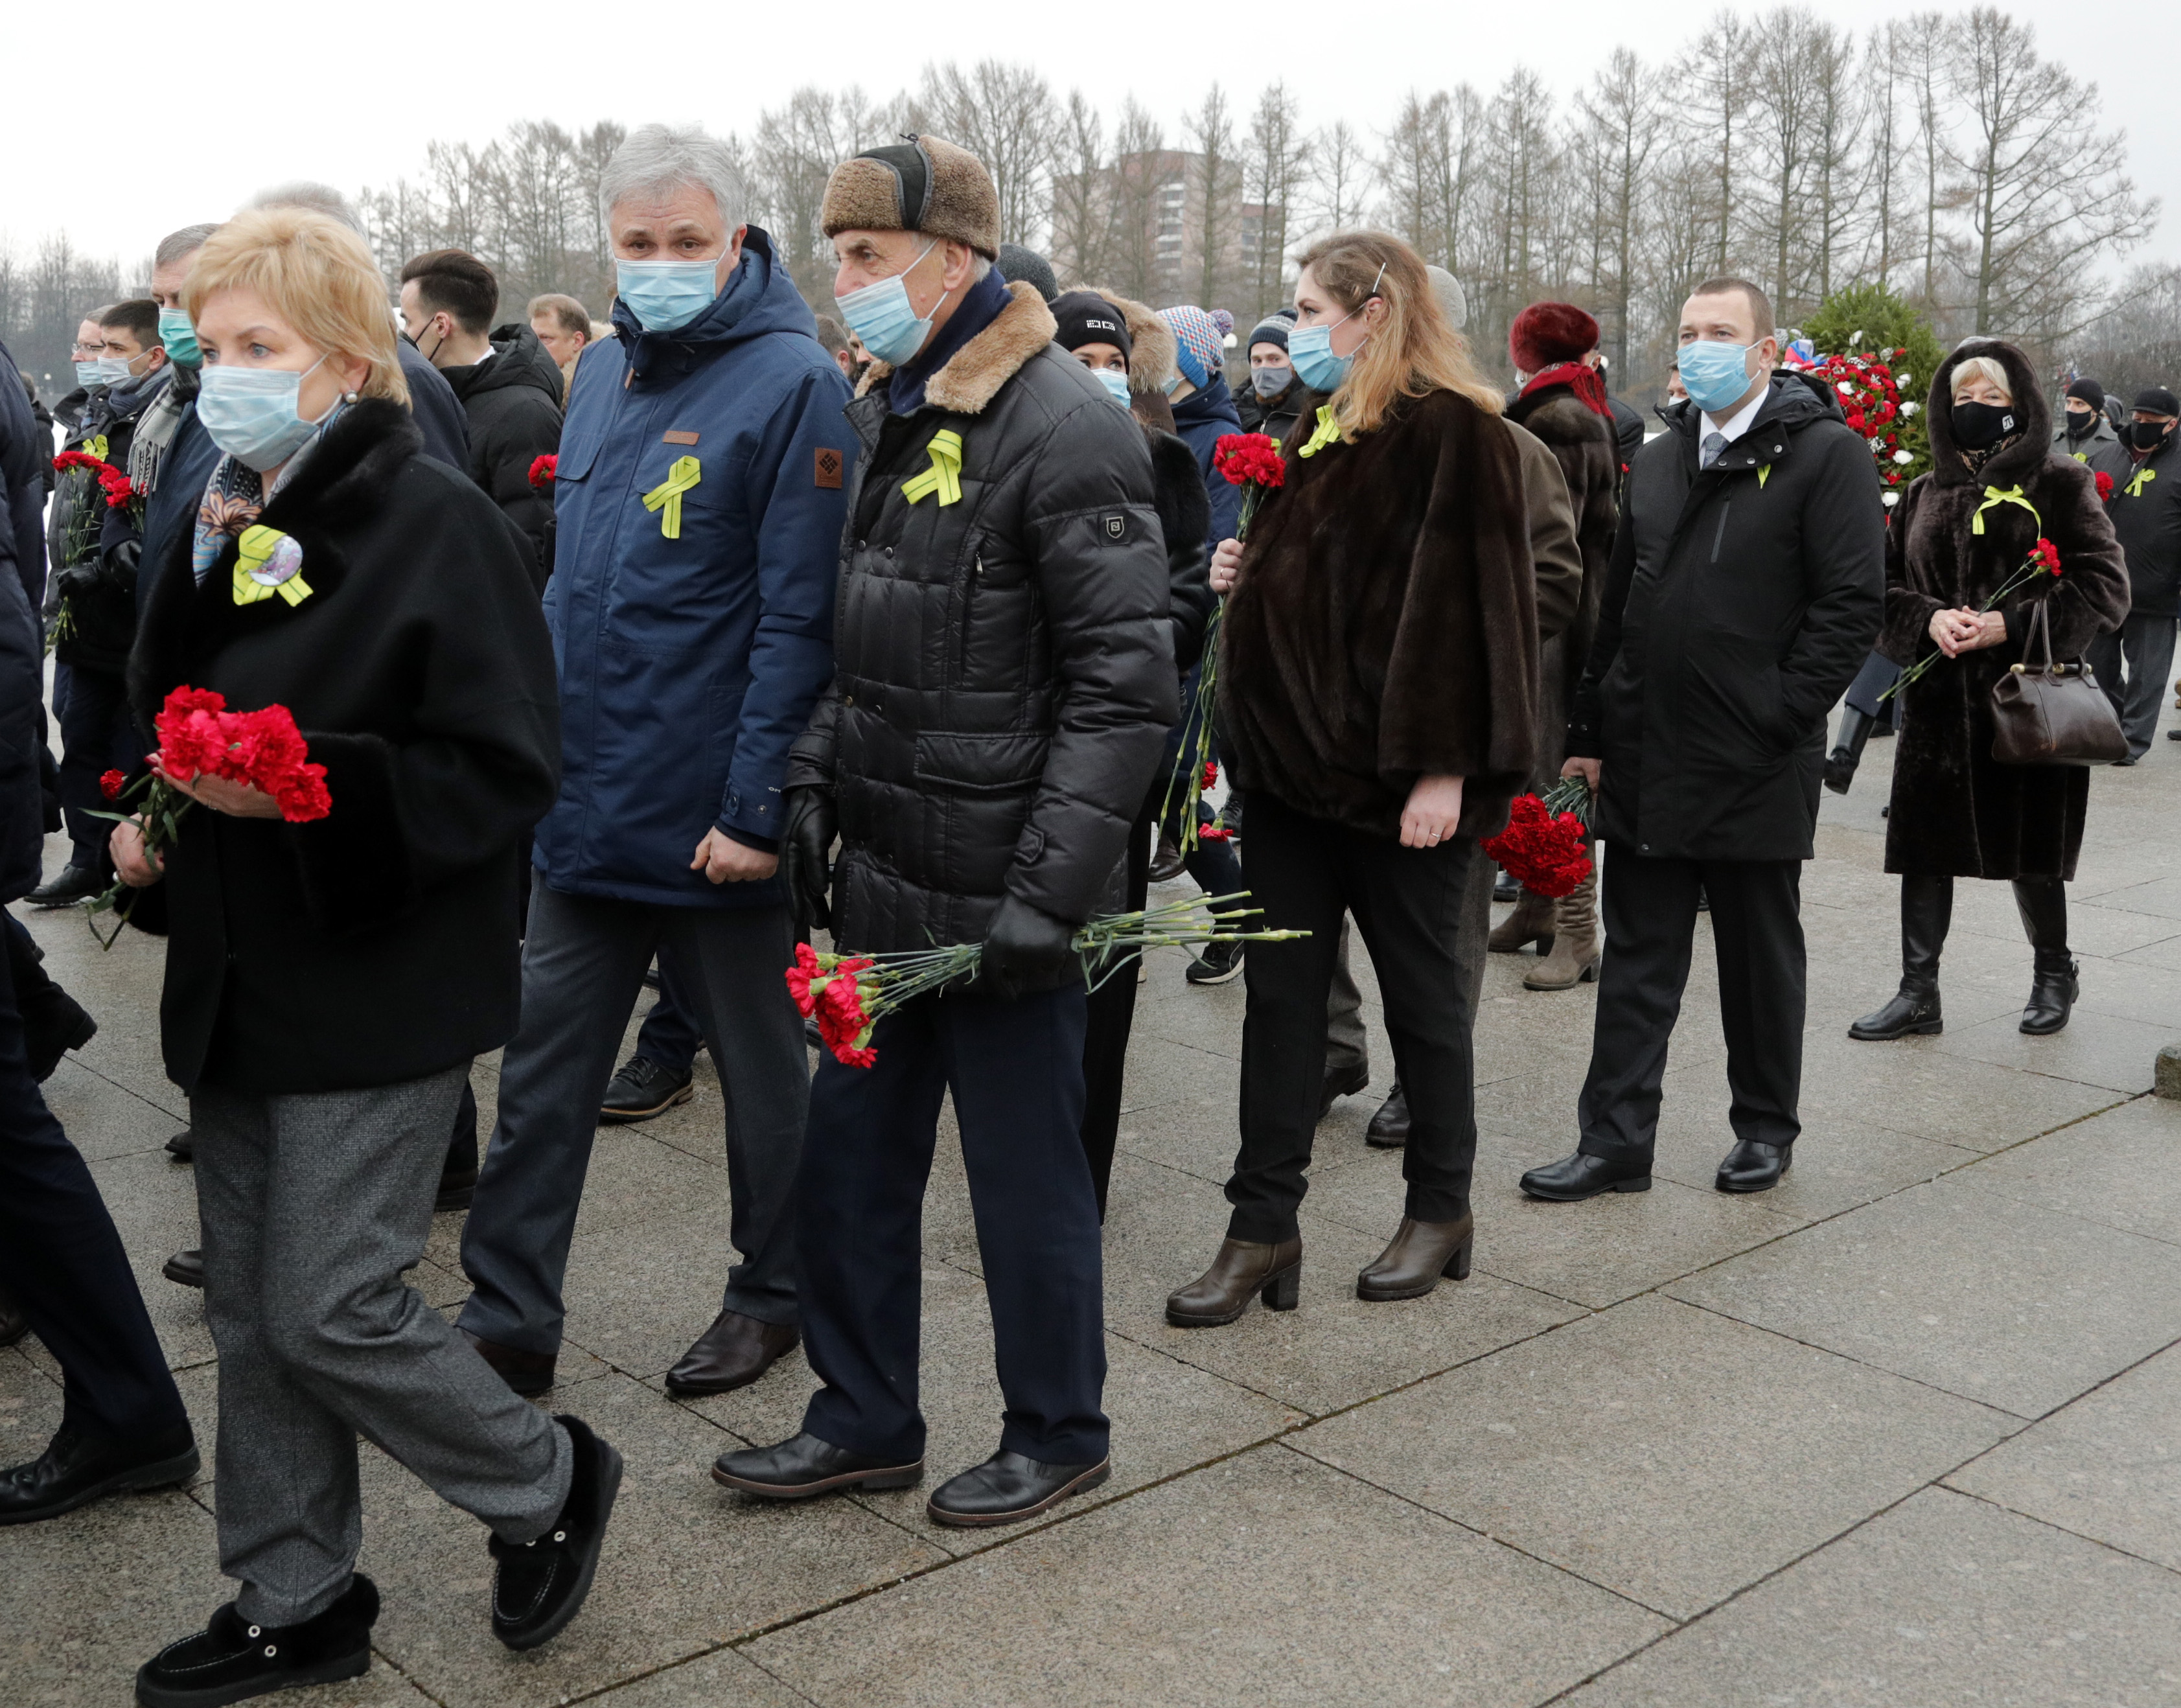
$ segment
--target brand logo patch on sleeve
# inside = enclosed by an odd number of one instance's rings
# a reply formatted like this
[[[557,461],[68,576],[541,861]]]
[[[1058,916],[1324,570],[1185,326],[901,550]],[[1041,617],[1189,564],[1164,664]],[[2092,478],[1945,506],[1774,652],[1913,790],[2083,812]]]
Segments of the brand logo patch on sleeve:
[[[837,450],[829,447],[820,447],[814,453],[814,484],[818,489],[842,489],[843,479],[843,458]]]
[[[1118,542],[1126,539],[1127,527],[1125,517],[1118,513],[1105,516],[1102,520],[1102,529],[1107,538],[1113,541]]]

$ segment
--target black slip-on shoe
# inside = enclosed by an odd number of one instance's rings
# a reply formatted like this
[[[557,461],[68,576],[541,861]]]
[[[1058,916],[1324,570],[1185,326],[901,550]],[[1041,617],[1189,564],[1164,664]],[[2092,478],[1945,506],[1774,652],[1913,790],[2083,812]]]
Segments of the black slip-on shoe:
[[[623,1124],[649,1119],[692,1099],[693,1093],[693,1071],[685,1069],[678,1075],[661,1064],[639,1054],[625,1064],[610,1081],[601,1103],[601,1124]]]
[[[33,907],[46,909],[70,905],[103,894],[110,882],[92,868],[70,863],[52,879],[29,892],[24,899]]]
[[[1064,1500],[1101,1486],[1111,1475],[1110,1456],[1091,1463],[1057,1464],[1041,1462],[1004,1450],[981,1464],[950,1479],[930,1495],[926,1510],[932,1522],[956,1528],[993,1527],[1020,1522],[1038,1516]]]
[[[1719,1167],[1715,1178],[1715,1189],[1727,1193],[1752,1193],[1772,1189],[1792,1167],[1792,1147],[1750,1141],[1737,1141]]]
[[[197,1472],[201,1461],[190,1427],[185,1421],[148,1439],[120,1440],[83,1434],[63,1425],[38,1459],[0,1472],[0,1526],[36,1522],[60,1516],[114,1493],[162,1488],[180,1484]]]
[[[194,1142],[192,1129],[185,1128],[173,1136],[166,1141],[164,1148],[169,1155],[178,1162],[190,1163],[194,1161]]]
[[[1531,1197],[1552,1202],[1577,1202],[1610,1191],[1626,1193],[1648,1191],[1652,1186],[1649,1160],[1626,1162],[1578,1152],[1527,1172],[1520,1178],[1521,1191]]]
[[[911,1487],[921,1480],[925,1467],[921,1459],[908,1462],[853,1453],[806,1432],[770,1446],[735,1451],[719,1456],[710,1474],[721,1485],[767,1500],[799,1501],[846,1488],[880,1490]]]
[[[1328,1070],[1321,1086],[1321,1100],[1316,1119],[1321,1123],[1328,1115],[1334,1103],[1341,1097],[1359,1093],[1367,1089],[1369,1082],[1369,1070],[1367,1063],[1357,1062],[1341,1070]]]
[[[557,1354],[544,1354],[510,1346],[481,1337],[465,1329],[461,1330],[484,1360],[516,1395],[527,1398],[542,1395],[555,1385]]]
[[[185,1248],[173,1254],[162,1267],[163,1275],[176,1284],[202,1290],[206,1285],[202,1248]]]
[[[171,1644],[137,1672],[135,1697],[141,1708],[214,1708],[282,1690],[362,1677],[370,1669],[370,1630],[379,1612],[379,1595],[371,1578],[359,1573],[333,1605],[312,1619],[286,1627],[264,1627],[243,1621],[232,1602],[214,1611],[207,1630]]]
[[[576,1417],[560,1413],[555,1419],[568,1433],[576,1456],[569,1494],[551,1528],[530,1543],[512,1544],[494,1536],[488,1545],[498,1564],[493,1589],[492,1625],[494,1634],[509,1649],[522,1650],[538,1646],[561,1631],[578,1612],[592,1585],[605,1534],[624,1471],[622,1456]]]

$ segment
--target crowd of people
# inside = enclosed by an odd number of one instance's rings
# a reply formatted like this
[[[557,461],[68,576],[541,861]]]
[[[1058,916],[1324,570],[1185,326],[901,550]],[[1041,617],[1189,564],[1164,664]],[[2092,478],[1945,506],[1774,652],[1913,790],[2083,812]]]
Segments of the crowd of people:
[[[2059,428],[2021,351],[1971,340],[1930,379],[1932,467],[1888,518],[1869,446],[1830,388],[1786,363],[1772,304],[1745,279],[1703,279],[1681,310],[1676,393],[1654,436],[1606,388],[1596,321],[1572,303],[1534,304],[1513,322],[1511,397],[1471,359],[1459,285],[1385,232],[1339,231],[1300,254],[1292,303],[1236,339],[1220,310],[1141,304],[1003,242],[993,180],[962,147],[914,136],[840,163],[823,196],[839,319],[814,314],[745,206],[732,149],[697,128],[632,130],[600,180],[618,285],[605,326],[560,295],[502,324],[497,280],[474,255],[435,249],[385,279],[337,194],[291,185],[160,244],[148,295],[87,314],[57,449],[0,351],[0,897],[45,908],[119,901],[129,928],[164,934],[163,1063],[185,1095],[202,1237],[167,1273],[202,1289],[218,1357],[218,1546],[239,1595],[141,1668],[149,1708],[224,1702],[365,1671],[378,1593],[360,1573],[359,1434],[489,1528],[491,1629],[515,1650],[549,1641],[582,1607],[614,1507],[622,1461],[583,1419],[527,1403],[555,1387],[567,1264],[596,1130],[685,1102],[699,1047],[716,1069],[732,1205],[720,1308],[665,1379],[677,1397],[743,1387],[800,1345],[818,1385],[794,1435],[719,1456],[715,1480],[759,1501],[919,1484],[919,1227],[943,1101],[957,1119],[1006,1403],[994,1455],[933,1489],[935,1522],[1002,1526],[1042,1513],[1108,1477],[1101,1244],[1137,977],[1087,979],[1077,933],[1185,872],[1212,900],[1203,941],[1188,979],[1246,987],[1227,1236],[1165,1308],[1185,1329],[1297,1306],[1313,1130],[1368,1078],[1350,920],[1376,971],[1397,1076],[1368,1136],[1403,1153],[1404,1194],[1358,1297],[1414,1299],[1471,1268],[1475,1024],[1487,955],[1531,951],[1530,989],[1598,988],[1573,1152],[1521,1177],[1549,1202],[1649,1187],[1667,1050],[1705,909],[1718,959],[1732,1101],[1720,1191],[1766,1191],[1793,1161],[1805,1009],[1799,875],[1813,852],[1830,711],[1875,656],[1900,713],[1886,869],[1902,876],[1902,984],[1852,1036],[1875,1042],[1941,1030],[1936,968],[1956,877],[2010,879],[2035,951],[2025,1033],[2062,1027],[2076,992],[2065,915],[2097,741],[2142,758],[2171,659],[2181,551],[2173,395],[2147,390],[2119,436],[2079,384]],[[200,1453],[112,1221],[37,1084],[96,1030],[11,914],[0,1022],[0,1338],[36,1333],[64,1372],[65,1418],[44,1455],[0,1474],[0,1524],[189,1478]],[[818,1052],[784,976],[814,937],[858,956],[980,945],[975,976],[886,1012],[857,1052]],[[177,762],[155,731],[174,699],[290,710],[332,805],[300,818],[260,784]],[[1522,893],[1496,929],[1488,839],[1563,779],[1580,779],[1602,867],[1557,898]],[[1995,758],[2006,690],[2084,691],[2088,747]],[[450,1208],[472,1291],[450,1322],[403,1280]],[[1276,440],[1279,468],[1246,526],[1219,445],[1245,432]],[[1169,785],[1203,746],[1198,686],[1213,666],[1220,804]],[[493,1130],[480,1147],[471,1064],[504,1048]],[[61,758],[51,763],[41,673],[50,638]],[[629,1061],[618,1045],[648,981],[659,991]],[[67,862],[44,876],[41,837],[65,822]]]

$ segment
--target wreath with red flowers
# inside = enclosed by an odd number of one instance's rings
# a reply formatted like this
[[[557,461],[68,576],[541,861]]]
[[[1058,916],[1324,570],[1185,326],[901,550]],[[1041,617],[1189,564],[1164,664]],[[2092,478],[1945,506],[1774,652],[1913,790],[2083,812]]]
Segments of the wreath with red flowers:
[[[1883,503],[1891,511],[1908,484],[1928,467],[1928,450],[1919,423],[1913,422],[1922,406],[1902,397],[1902,385],[1913,382],[1911,375],[1891,366],[1908,355],[1907,348],[1894,348],[1869,352],[1824,357],[1801,365],[1802,371],[1831,390],[1851,428],[1864,439],[1878,470]]]

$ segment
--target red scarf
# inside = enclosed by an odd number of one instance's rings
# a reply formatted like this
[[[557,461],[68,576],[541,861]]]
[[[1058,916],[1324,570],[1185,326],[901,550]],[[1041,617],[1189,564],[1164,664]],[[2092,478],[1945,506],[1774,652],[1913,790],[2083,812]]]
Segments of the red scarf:
[[[1577,361],[1559,363],[1533,376],[1521,393],[1526,397],[1544,387],[1567,384],[1592,411],[1610,419],[1611,412],[1605,390],[1595,370]]]

